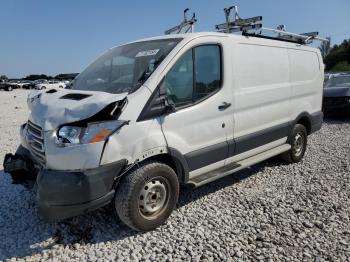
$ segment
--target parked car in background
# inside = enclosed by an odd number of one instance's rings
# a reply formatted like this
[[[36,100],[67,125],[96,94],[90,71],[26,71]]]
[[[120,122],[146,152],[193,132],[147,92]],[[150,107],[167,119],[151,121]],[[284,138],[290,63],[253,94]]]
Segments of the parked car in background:
[[[41,84],[49,82],[45,79],[37,79],[39,80],[34,80],[33,83],[33,89],[37,89],[37,86]]]
[[[19,87],[18,84],[19,81],[17,80],[11,80],[6,83],[7,89],[8,91],[12,91],[13,89],[17,89]]]
[[[8,82],[5,80],[0,80],[0,89],[2,89],[6,91],[12,91],[13,89],[9,84],[8,86]]]
[[[0,89],[5,89],[6,85],[6,81],[2,79],[0,79]]]
[[[323,108],[324,113],[330,115],[330,114],[343,115],[350,115],[350,74],[345,75],[343,74],[338,74],[328,79],[325,83],[324,89]]]
[[[26,87],[32,82],[28,80],[19,80],[21,81],[17,81],[16,84],[17,88],[25,88],[26,85]]]
[[[66,86],[66,84],[64,82],[56,80],[50,80],[46,82],[41,82],[36,84],[35,87],[35,89],[43,90],[46,89],[54,89],[65,88]]]
[[[33,83],[36,85],[41,83],[45,83],[49,81],[46,79],[36,79],[38,80],[34,80]]]
[[[26,80],[21,83],[21,87],[24,89],[33,89],[35,85],[34,86],[34,82],[29,80]]]

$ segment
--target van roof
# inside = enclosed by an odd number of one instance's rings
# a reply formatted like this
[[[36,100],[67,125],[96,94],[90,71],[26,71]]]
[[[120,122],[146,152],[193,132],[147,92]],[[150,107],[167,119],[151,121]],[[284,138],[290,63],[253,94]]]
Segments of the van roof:
[[[229,34],[217,32],[195,32],[197,33],[192,33],[176,34],[172,34],[159,36],[142,39],[135,41],[132,42],[136,42],[145,41],[162,39],[181,38],[188,39],[188,40],[203,36],[212,36],[229,37]],[[240,36],[238,35],[233,35],[232,33],[232,36]]]
[[[195,33],[190,33],[178,34],[174,34],[164,35],[146,38],[140,39],[126,43],[122,44],[123,45],[140,42],[147,41],[155,40],[168,39],[172,39],[181,38],[189,40],[194,39],[198,37],[205,36],[211,36],[226,37],[230,36],[228,34],[216,32],[197,32]],[[118,47],[116,46],[115,46],[111,48]],[[239,36],[237,35],[232,35],[235,36]]]

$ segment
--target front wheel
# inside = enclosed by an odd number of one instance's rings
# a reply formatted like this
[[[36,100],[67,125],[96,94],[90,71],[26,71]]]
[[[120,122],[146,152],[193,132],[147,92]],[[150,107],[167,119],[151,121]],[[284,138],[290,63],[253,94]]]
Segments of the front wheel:
[[[9,86],[5,89],[8,91],[12,91],[13,90],[12,86]]]
[[[164,223],[170,215],[175,207],[179,196],[179,182],[176,173],[169,166],[159,162],[146,162],[129,174],[122,178],[116,190],[115,201],[115,205],[116,211],[120,219],[128,226],[139,231],[146,231],[154,229]]]
[[[293,129],[289,137],[287,142],[291,145],[291,149],[282,155],[282,158],[286,160],[287,162],[292,163],[296,163],[301,161],[305,153],[307,145],[307,133],[306,129],[303,125],[299,124],[296,124]]]

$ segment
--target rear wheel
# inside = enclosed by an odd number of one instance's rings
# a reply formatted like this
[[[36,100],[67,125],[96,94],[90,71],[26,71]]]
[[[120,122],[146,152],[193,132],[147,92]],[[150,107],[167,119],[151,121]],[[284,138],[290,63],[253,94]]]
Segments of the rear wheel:
[[[124,177],[121,180],[116,191],[115,202],[116,211],[120,219],[128,226],[136,230],[142,231],[146,231],[154,229],[164,223],[170,215],[175,207],[178,199],[179,191],[179,182],[176,174],[172,168],[160,162],[146,162],[140,167]]]
[[[12,91],[13,90],[12,86],[8,86],[6,89],[6,91]]]
[[[300,124],[296,124],[293,129],[289,137],[287,142],[291,145],[291,149],[287,152],[283,154],[282,155],[283,159],[290,163],[296,163],[301,161],[305,153],[307,145],[307,133],[306,128],[302,125]]]

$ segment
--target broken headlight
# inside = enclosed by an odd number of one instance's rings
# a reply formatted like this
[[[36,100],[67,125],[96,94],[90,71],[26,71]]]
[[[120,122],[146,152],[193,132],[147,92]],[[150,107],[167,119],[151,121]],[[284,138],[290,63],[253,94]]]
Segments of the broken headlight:
[[[80,142],[80,136],[82,129],[83,128],[71,126],[64,126],[60,128],[57,135],[58,139],[58,141],[64,144],[70,144],[68,143],[75,144],[79,144]]]
[[[57,135],[57,143],[61,145],[78,144],[87,144],[94,143],[106,140],[109,136],[119,129],[122,126],[127,122],[124,121],[108,121],[104,122],[100,122],[92,123],[87,124],[87,127],[69,126],[63,126],[58,130]]]

